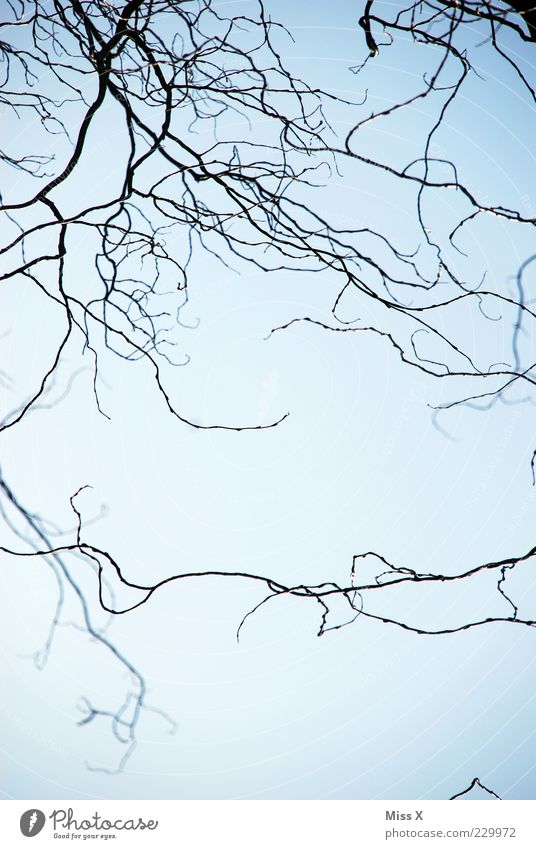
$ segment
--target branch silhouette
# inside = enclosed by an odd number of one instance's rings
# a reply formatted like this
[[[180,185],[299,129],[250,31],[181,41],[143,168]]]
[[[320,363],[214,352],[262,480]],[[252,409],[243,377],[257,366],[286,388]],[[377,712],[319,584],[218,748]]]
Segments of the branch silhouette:
[[[490,789],[482,783],[478,777],[475,777],[468,786],[468,787],[456,794],[451,797],[450,800],[460,799],[469,794],[470,794],[473,789],[479,788],[488,794],[499,801],[501,797],[491,789]]]
[[[353,69],[356,83],[374,67],[374,58],[403,38],[430,48],[430,67],[409,94],[378,109],[369,106],[368,91],[354,101],[300,79],[282,57],[292,33],[271,18],[262,2],[248,4],[249,14],[226,15],[221,4],[179,0],[130,0],[126,2],[55,0],[49,3],[8,0],[0,40],[0,105],[7,120],[27,131],[12,134],[0,152],[0,166],[17,177],[0,195],[2,286],[26,285],[58,316],[54,349],[33,388],[0,422],[0,435],[20,425],[32,412],[45,409],[62,364],[76,344],[91,361],[93,396],[98,412],[108,417],[98,394],[105,352],[152,374],[155,398],[179,424],[202,430],[258,431],[282,425],[290,411],[283,410],[271,421],[199,421],[177,401],[171,371],[188,365],[188,356],[181,352],[189,329],[182,319],[197,255],[208,256],[228,267],[247,267],[266,272],[321,273],[338,291],[327,317],[297,316],[271,330],[271,336],[303,323],[312,332],[376,335],[409,367],[452,386],[452,400],[434,407],[441,411],[464,403],[484,409],[497,402],[516,403],[515,389],[523,386],[530,396],[536,383],[536,367],[522,339],[531,335],[536,314],[524,282],[534,254],[518,267],[514,295],[457,269],[473,228],[483,220],[533,232],[536,219],[531,209],[513,208],[508,200],[484,198],[438,139],[469,82],[478,75],[474,44],[467,44],[467,26],[490,43],[503,68],[513,71],[524,97],[536,102],[534,84],[521,61],[506,50],[506,35],[531,50],[536,38],[536,16],[532,4],[473,2],[414,3],[386,14],[377,0],[365,0],[359,23],[367,54]],[[523,616],[506,590],[510,574],[535,556],[536,548],[508,558],[472,566],[457,574],[427,573],[395,565],[373,551],[354,556],[347,582],[291,586],[264,575],[240,571],[180,570],[152,586],[135,584],[111,553],[86,541],[75,497],[76,541],[55,546],[45,518],[28,510],[1,476],[2,516],[24,546],[0,551],[21,558],[42,558],[54,572],[58,586],[58,604],[40,662],[46,662],[61,615],[66,586],[78,597],[83,628],[126,669],[134,683],[115,712],[98,709],[84,696],[82,726],[103,717],[126,750],[117,768],[121,771],[135,746],[138,720],[147,706],[145,677],[92,622],[90,603],[78,583],[73,558],[90,563],[96,572],[99,605],[112,616],[127,615],[172,582],[218,579],[254,582],[264,595],[238,624],[237,638],[251,615],[271,600],[287,596],[319,608],[318,636],[367,618],[421,635],[441,636],[497,623],[534,627],[536,620]],[[324,187],[352,169],[359,179],[372,175],[407,189],[421,240],[417,246],[373,228],[342,221],[322,203]],[[403,587],[465,584],[478,575],[491,575],[504,611],[435,629],[376,610],[377,601]],[[366,132],[425,102],[432,116],[413,159],[384,159],[363,140]],[[509,341],[509,362],[492,346],[475,352],[459,336],[458,310],[468,317],[475,310],[487,329],[491,320]],[[95,146],[95,136],[112,115],[118,139],[113,176],[95,192],[80,192],[81,183],[92,184],[108,153]],[[436,233],[428,205],[435,199],[453,204],[448,235]],[[332,625],[330,604],[338,598],[347,606],[349,620]],[[366,557],[378,562],[379,571],[372,580],[361,580],[359,570]],[[342,316],[364,304],[375,316],[365,324]],[[122,607],[110,587],[138,592],[138,601]],[[83,239],[89,254],[82,281],[75,247]],[[535,450],[529,459],[534,484]],[[12,510],[26,529],[9,518]]]

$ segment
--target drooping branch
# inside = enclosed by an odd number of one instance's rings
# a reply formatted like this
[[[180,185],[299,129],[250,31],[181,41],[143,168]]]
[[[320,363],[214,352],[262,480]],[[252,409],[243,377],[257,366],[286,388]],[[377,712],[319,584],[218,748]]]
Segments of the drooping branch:
[[[165,720],[171,734],[176,731],[176,723],[166,713],[147,704],[146,695],[147,688],[145,677],[102,629],[94,624],[89,602],[74,568],[66,560],[60,547],[54,548],[41,516],[30,512],[22,505],[8,485],[0,470],[0,514],[9,529],[35,553],[45,546],[51,553],[44,556],[44,560],[55,576],[58,590],[56,608],[44,646],[33,655],[36,666],[41,669],[46,665],[57,629],[60,625],[67,591],[78,601],[82,623],[82,627],[70,622],[71,627],[79,628],[107,652],[131,680],[131,685],[115,711],[95,707],[88,697],[82,695],[79,710],[84,714],[78,725],[83,726],[103,718],[109,722],[112,735],[124,750],[115,768],[87,763],[88,769],[112,774],[122,771],[137,745],[137,734],[138,726],[144,712],[155,712]],[[107,586],[107,591],[113,596],[111,589]],[[10,511],[15,515],[11,519]]]

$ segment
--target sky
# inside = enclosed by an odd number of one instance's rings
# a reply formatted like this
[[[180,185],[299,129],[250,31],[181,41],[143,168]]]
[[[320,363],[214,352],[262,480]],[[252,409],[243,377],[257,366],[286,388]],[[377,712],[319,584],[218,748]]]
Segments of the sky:
[[[288,584],[348,581],[353,554],[374,550],[400,566],[452,573],[532,547],[536,493],[529,472],[534,440],[532,406],[521,389],[484,411],[461,405],[436,416],[430,406],[454,400],[459,389],[406,366],[384,340],[368,334],[332,334],[306,323],[272,334],[270,330],[297,317],[327,318],[340,284],[331,274],[264,272],[241,262],[233,272],[208,256],[196,258],[189,293],[175,355],[189,364],[163,371],[174,400],[183,414],[198,422],[265,423],[290,413],[280,427],[244,433],[194,430],[169,416],[143,363],[128,363],[102,351],[99,401],[109,420],[96,410],[90,360],[78,341],[69,346],[51,399],[71,390],[57,405],[33,413],[1,438],[2,470],[23,503],[66,531],[76,525],[68,498],[83,485],[90,485],[76,500],[86,522],[83,538],[112,553],[132,582],[153,583],[179,571],[228,570],[268,575]],[[450,798],[477,776],[503,798],[535,798],[534,632],[512,624],[494,625],[450,636],[423,637],[364,618],[318,638],[319,606],[297,599],[275,598],[247,620],[237,642],[237,625],[262,596],[257,587],[239,579],[196,579],[166,586],[138,610],[107,623],[107,634],[145,676],[150,707],[138,725],[138,744],[121,773],[112,775],[87,767],[116,765],[123,753],[104,719],[79,727],[81,695],[108,709],[119,703],[129,683],[123,671],[80,627],[80,610],[68,596],[47,665],[38,671],[30,657],[45,641],[58,594],[54,576],[44,561],[2,558],[2,798],[357,799]],[[436,142],[458,161],[480,195],[533,209],[536,199],[532,152],[534,106],[486,45],[479,52],[481,78],[472,78]],[[296,38],[284,41],[287,60],[303,78],[358,99],[368,87],[372,107],[416,85],[431,52],[404,42],[380,53],[361,76],[349,70],[367,55],[353,3],[337,2],[329,8],[301,2],[269,6]],[[11,409],[34,387],[62,328],[61,317],[21,281],[1,291],[2,369],[14,378],[4,405]],[[322,209],[343,220],[383,228],[411,250],[419,240],[416,216],[405,189],[347,163],[320,188]],[[468,227],[458,241],[471,255],[457,258],[461,271],[477,280],[486,270],[488,286],[513,295],[517,268],[533,249],[532,234],[494,219]],[[381,604],[386,615],[398,611],[429,628],[505,610],[505,603],[485,580],[452,589],[443,586],[396,591]],[[419,148],[431,108],[425,102],[363,135],[363,149],[403,159]],[[511,356],[511,321],[488,322],[475,309],[449,315],[449,329],[472,345],[484,361]],[[113,179],[121,155],[121,131],[103,120],[90,143],[99,178],[85,169],[87,197]],[[90,246],[81,235],[69,248],[69,285],[88,286]],[[530,561],[509,584],[526,616],[536,605],[536,583]],[[459,199],[436,198],[428,210],[434,227],[444,230],[464,206]],[[341,305],[342,315],[368,324],[375,316],[368,302],[351,294]],[[73,567],[86,589],[96,622],[101,622],[92,567],[78,559]],[[336,132],[345,132],[347,114],[335,111]],[[527,358],[533,344],[528,327],[520,343]],[[347,613],[334,608],[330,622],[337,625]]]

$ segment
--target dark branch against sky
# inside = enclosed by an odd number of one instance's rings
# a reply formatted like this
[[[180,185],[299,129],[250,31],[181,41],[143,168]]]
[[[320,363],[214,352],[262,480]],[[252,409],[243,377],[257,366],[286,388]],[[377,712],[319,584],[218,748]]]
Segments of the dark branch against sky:
[[[2,143],[2,287],[25,286],[54,313],[52,350],[29,394],[7,409],[0,426],[3,435],[23,426],[33,412],[45,411],[65,361],[75,349],[90,357],[93,399],[99,414],[109,416],[98,390],[110,355],[150,374],[157,403],[181,426],[201,430],[259,431],[285,426],[290,409],[265,420],[204,420],[182,406],[174,385],[176,369],[188,365],[188,357],[175,354],[201,257],[238,270],[252,268],[272,276],[284,272],[324,276],[335,297],[325,318],[299,314],[270,330],[273,336],[303,325],[312,333],[373,336],[392,349],[405,367],[452,389],[449,400],[429,405],[440,411],[471,403],[484,411],[497,403],[517,403],[519,389],[531,396],[536,379],[531,340],[536,312],[525,281],[535,255],[527,254],[517,268],[515,293],[465,264],[467,245],[483,221],[503,226],[534,242],[535,212],[474,184],[471,174],[443,148],[442,138],[478,69],[478,43],[490,44],[498,71],[514,77],[531,113],[536,99],[527,59],[535,41],[534,12],[523,4],[418,3],[402,8],[367,0],[354,35],[363,42],[363,62],[352,67],[353,80],[375,79],[374,62],[401,41],[407,50],[427,49],[427,67],[411,92],[377,109],[374,91],[365,88],[355,97],[302,80],[283,57],[292,35],[261,2],[247,5],[248,12],[228,17],[217,3],[163,1],[10,3],[0,33],[2,84],[0,100],[9,131]],[[115,616],[126,615],[175,582],[217,579],[254,582],[261,598],[236,626],[238,638],[250,616],[270,601],[285,597],[316,606],[319,636],[366,618],[420,635],[439,637],[491,625],[536,625],[536,616],[523,615],[508,585],[514,571],[535,559],[536,546],[462,569],[428,572],[391,562],[380,553],[355,554],[346,580],[294,585],[255,571],[190,569],[184,564],[156,583],[132,582],[128,563],[120,563],[112,551],[93,543],[76,495],[68,493],[77,529],[56,545],[46,530],[46,515],[36,514],[9,479],[1,477],[3,519],[21,545],[2,544],[0,551],[18,558],[42,558],[57,578],[58,604],[41,661],[46,662],[67,589],[78,597],[84,630],[114,656],[133,681],[117,710],[98,709],[84,696],[82,725],[106,717],[124,752],[117,767],[121,771],[134,749],[139,718],[146,706],[146,678],[92,621],[91,601],[78,584],[73,561],[82,560],[94,569],[99,607]],[[368,180],[386,181],[408,201],[421,244],[410,250],[404,237],[338,220],[322,199],[351,168]],[[436,628],[408,618],[401,603],[397,615],[382,613],[381,599],[408,587],[466,585],[486,575],[493,583],[498,608]],[[431,119],[416,143],[417,155],[403,162],[396,151],[369,144],[369,132],[418,108]],[[119,141],[109,153],[114,173],[96,192],[87,190],[99,166],[93,153],[94,137],[113,121]],[[470,343],[461,330],[474,322],[498,344]],[[371,322],[348,316],[348,304],[364,305]],[[331,604],[343,600],[347,617],[332,622]],[[83,278],[76,251],[82,242],[87,254]],[[436,203],[448,205],[444,227],[439,227]],[[534,445],[527,448],[527,469],[534,473]],[[134,591],[134,601],[121,602],[122,590]],[[249,126],[246,135],[236,132],[237,119]]]

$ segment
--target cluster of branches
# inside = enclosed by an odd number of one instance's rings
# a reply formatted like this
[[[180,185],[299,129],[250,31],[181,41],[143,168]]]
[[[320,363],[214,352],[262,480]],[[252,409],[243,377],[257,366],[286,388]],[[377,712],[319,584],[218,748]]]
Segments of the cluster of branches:
[[[495,50],[504,56],[497,37],[501,29],[509,30],[524,42],[536,42],[536,10],[531,0],[521,0],[494,3],[487,0],[439,0],[435,3],[431,2],[418,2],[402,7],[392,18],[386,18],[378,8],[381,4],[376,0],[367,0],[364,11],[359,23],[365,34],[367,45],[372,55],[377,55],[379,48],[378,40],[373,31],[376,26],[393,36],[394,32],[411,34],[412,38],[425,42],[438,43],[444,46],[448,45],[456,29],[465,24],[477,22],[486,25]]]
[[[4,267],[2,283],[25,279],[56,306],[65,323],[55,354],[32,395],[1,427],[13,427],[38,400],[52,377],[69,342],[78,334],[93,355],[97,372],[99,340],[125,360],[143,359],[154,372],[156,384],[172,414],[198,428],[208,426],[186,419],[166,390],[159,363],[169,360],[187,291],[188,271],[196,246],[225,260],[234,256],[265,270],[330,271],[343,281],[332,311],[335,319],[343,297],[350,291],[376,306],[380,330],[399,318],[402,343],[411,364],[438,378],[461,378],[479,387],[472,397],[498,396],[518,382],[534,386],[533,363],[479,363],[437,324],[445,312],[464,303],[488,307],[493,302],[531,322],[536,317],[523,295],[516,299],[459,276],[449,261],[447,246],[433,243],[422,209],[427,191],[457,193],[467,210],[450,233],[449,246],[466,223],[484,215],[533,227],[535,219],[507,206],[483,202],[459,177],[453,162],[450,180],[435,180],[431,145],[471,70],[470,60],[455,40],[469,13],[456,4],[426,15],[427,4],[417,4],[391,22],[375,17],[369,2],[362,23],[369,33],[373,24],[410,33],[434,46],[434,67],[417,94],[380,112],[367,112],[366,99],[358,106],[297,79],[283,64],[277,39],[279,31],[259,2],[256,16],[222,17],[210,2],[131,2],[121,7],[107,2],[17,3],[0,45],[4,71],[3,107],[31,127],[30,142],[60,149],[58,135],[66,141],[61,163],[56,154],[20,153],[21,139],[13,133],[15,151],[2,151],[2,163],[34,179],[18,179],[0,207],[10,237],[0,249]],[[423,242],[435,252],[434,264],[370,228],[338,228],[310,202],[321,179],[348,161],[366,171],[381,171],[413,187]],[[422,157],[400,167],[373,158],[360,148],[361,130],[424,98],[436,98],[438,115],[424,142]],[[96,164],[91,134],[101,118],[113,122],[119,163],[97,199],[84,206],[87,182]],[[69,248],[82,237],[94,256],[94,274],[82,286],[69,261]],[[417,330],[433,335],[445,359],[434,363],[420,356],[413,341]],[[334,107],[355,120],[344,138],[338,138],[329,123]],[[243,137],[244,121],[253,128],[245,139],[233,136],[237,124]]]
[[[456,397],[441,408],[469,402],[496,403],[519,385],[534,387],[536,363],[524,361],[519,336],[536,315],[525,292],[523,275],[536,256],[530,256],[518,271],[516,297],[461,275],[453,261],[461,232],[483,216],[520,228],[534,228],[536,218],[507,204],[482,198],[447,155],[434,156],[434,146],[454,102],[475,71],[467,46],[468,28],[491,40],[494,50],[516,73],[528,98],[536,99],[525,69],[500,39],[505,31],[528,43],[535,41],[534,14],[518,5],[481,2],[419,2],[384,16],[379,0],[367,0],[360,23],[370,55],[354,71],[357,83],[378,53],[402,37],[431,47],[431,66],[415,93],[374,112],[365,95],[354,102],[299,79],[281,58],[288,32],[256,1],[250,14],[227,16],[210,0],[130,0],[124,4],[99,0],[8,0],[6,18],[0,25],[1,105],[13,142],[0,150],[0,167],[15,177],[0,197],[2,286],[27,285],[56,312],[61,326],[54,352],[32,392],[2,419],[0,433],[8,431],[44,403],[66,354],[77,344],[92,357],[94,398],[102,414],[98,387],[103,349],[152,371],[157,392],[174,418],[195,428],[260,429],[281,424],[286,414],[271,422],[197,422],[179,407],[166,381],[168,367],[188,362],[174,356],[195,255],[206,251],[223,263],[250,264],[266,272],[323,273],[338,284],[330,315],[323,321],[300,315],[275,330],[282,331],[299,320],[326,331],[379,334],[408,366],[455,386]],[[393,565],[377,554],[356,555],[347,585],[288,586],[262,575],[224,572],[225,577],[253,580],[268,591],[260,603],[290,595],[320,606],[319,636],[333,627],[327,624],[331,600],[341,597],[349,608],[349,622],[363,615],[422,634],[444,634],[502,621],[534,627],[505,592],[506,574],[535,555],[535,550],[468,569],[458,575],[428,574]],[[65,584],[78,595],[87,632],[104,642],[133,676],[134,688],[111,718],[114,731],[131,752],[146,692],[143,676],[92,623],[88,604],[67,561],[73,555],[90,561],[97,573],[100,606],[116,616],[148,602],[156,590],[174,581],[221,573],[180,571],[153,586],[132,585],[111,554],[82,540],[80,514],[74,542],[55,546],[40,517],[29,511],[2,478],[3,516],[15,510],[26,529],[11,525],[28,549],[1,548],[5,553],[44,558],[58,578],[60,600],[51,633],[59,620]],[[368,597],[400,585],[465,581],[489,571],[509,612],[434,631],[367,608]],[[411,189],[422,246],[408,246],[371,227],[341,226],[315,200],[325,181],[351,167]],[[371,155],[361,142],[365,129],[412,108],[425,99],[435,115],[422,141],[420,156],[402,165]],[[485,321],[493,304],[511,330],[511,362],[476,356],[458,340],[451,315],[477,304]],[[427,221],[427,198],[453,196],[460,212],[445,242],[433,237]],[[114,129],[113,170],[98,193],[88,190],[99,157],[95,136],[111,123]],[[343,301],[368,303],[376,316],[373,326],[341,318]],[[132,606],[118,607],[104,590],[107,578],[141,594]],[[82,281],[70,250],[83,240],[93,259]],[[359,580],[358,564],[366,556],[380,561],[381,571],[371,582]],[[418,332],[434,342],[434,360],[418,347]],[[342,113],[351,126],[342,136],[334,129]],[[86,723],[103,713],[86,702]],[[438,166],[448,170],[449,178],[438,177]]]

